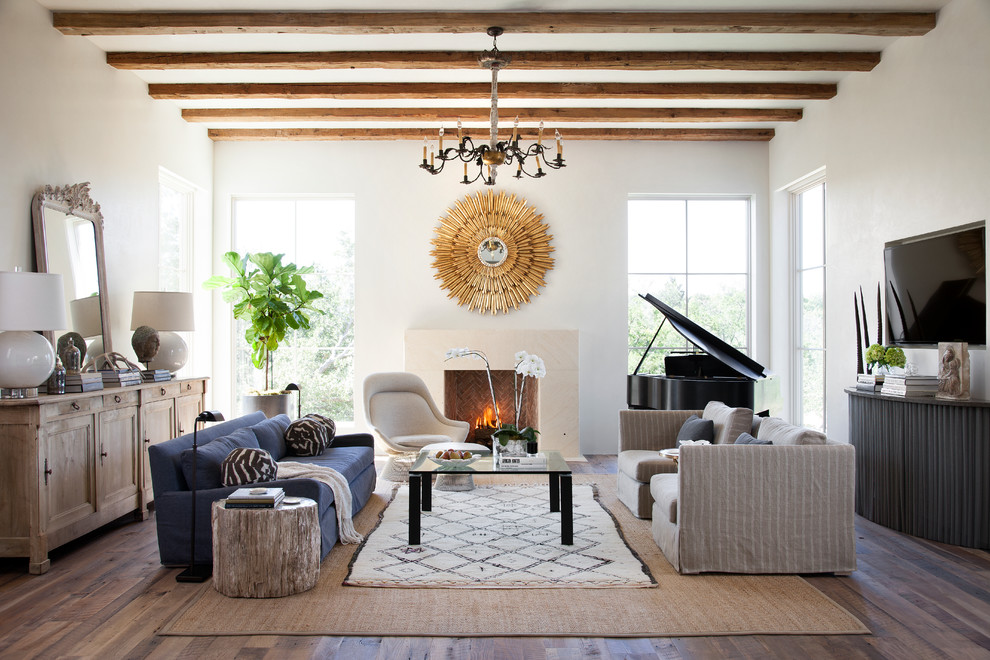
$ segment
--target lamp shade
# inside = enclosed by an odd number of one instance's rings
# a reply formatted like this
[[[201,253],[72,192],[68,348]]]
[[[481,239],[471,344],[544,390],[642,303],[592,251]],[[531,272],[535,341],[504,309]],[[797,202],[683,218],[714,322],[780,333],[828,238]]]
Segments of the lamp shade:
[[[55,363],[54,350],[50,341],[35,331],[64,329],[66,325],[63,278],[61,274],[53,274],[16,271],[12,272],[0,272],[0,330],[5,331],[0,334],[0,389],[9,390],[0,396],[19,398],[26,396],[29,389],[37,387],[46,380],[51,373]]]
[[[194,331],[193,294],[188,292],[134,291],[131,330],[135,330],[142,326],[149,326],[160,331]]]
[[[64,304],[64,292],[62,274],[40,273],[15,271],[13,272],[0,272],[0,330],[26,331],[61,330],[67,328]]]
[[[100,295],[95,295],[77,299],[70,301],[69,306],[71,321],[71,329],[84,337],[95,337],[103,334],[100,303]]]

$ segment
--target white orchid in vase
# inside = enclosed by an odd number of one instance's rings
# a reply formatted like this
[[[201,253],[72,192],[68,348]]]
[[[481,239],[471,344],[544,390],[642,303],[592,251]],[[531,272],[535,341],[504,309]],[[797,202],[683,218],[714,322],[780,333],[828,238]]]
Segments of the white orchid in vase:
[[[539,357],[521,350],[514,355],[515,363],[513,378],[513,389],[515,416],[515,424],[502,424],[500,417],[493,386],[489,362],[483,351],[467,348],[455,348],[446,352],[446,360],[462,357],[471,357],[485,362],[497,430],[492,435],[504,448],[512,441],[535,442],[539,431],[531,427],[519,429],[521,411],[527,378],[543,378],[547,372],[544,361]]]

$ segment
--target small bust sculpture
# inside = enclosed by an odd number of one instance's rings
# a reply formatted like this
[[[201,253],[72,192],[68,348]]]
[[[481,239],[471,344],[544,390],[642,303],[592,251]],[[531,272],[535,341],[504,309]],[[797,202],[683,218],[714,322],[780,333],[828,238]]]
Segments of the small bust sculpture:
[[[81,352],[75,345],[73,338],[69,337],[62,355],[62,360],[67,374],[79,374],[81,365]]]
[[[132,337],[131,343],[139,362],[143,362],[147,365],[155,356],[158,352],[160,345],[160,340],[158,331],[149,326],[140,326],[135,331]]]

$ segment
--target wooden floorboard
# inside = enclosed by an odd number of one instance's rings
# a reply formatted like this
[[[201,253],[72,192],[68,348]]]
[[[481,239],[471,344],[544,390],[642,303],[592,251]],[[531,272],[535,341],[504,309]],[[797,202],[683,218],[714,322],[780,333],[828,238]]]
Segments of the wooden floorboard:
[[[870,635],[803,636],[736,636],[665,638],[483,638],[248,636],[235,637],[160,637],[155,632],[199,593],[197,587],[175,583],[176,569],[165,569],[159,565],[154,517],[141,521],[125,518],[52,552],[51,571],[38,577],[27,574],[27,559],[0,559],[0,658],[235,658],[239,659],[328,658],[377,660],[443,658],[453,660],[570,659],[787,658],[921,658],[990,659],[990,553],[941,544],[901,534],[857,517],[858,570],[848,577],[808,576],[806,580],[860,619],[872,631]],[[616,469],[615,456],[589,456],[587,462],[572,462],[574,473],[613,475]]]

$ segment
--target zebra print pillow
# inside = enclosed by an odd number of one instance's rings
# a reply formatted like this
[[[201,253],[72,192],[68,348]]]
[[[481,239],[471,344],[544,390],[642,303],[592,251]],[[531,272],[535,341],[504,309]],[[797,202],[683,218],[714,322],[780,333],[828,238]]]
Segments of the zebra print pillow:
[[[325,416],[315,413],[306,414],[305,417],[315,419],[323,425],[327,433],[327,440],[325,448],[331,446],[335,437],[335,422],[331,419]]]
[[[327,430],[323,423],[316,419],[306,416],[291,422],[285,432],[285,441],[288,454],[298,456],[317,456],[323,453],[328,444],[327,435]]]
[[[276,480],[277,464],[268,451],[257,448],[236,448],[230,452],[221,464],[221,480],[224,486],[236,486]]]

